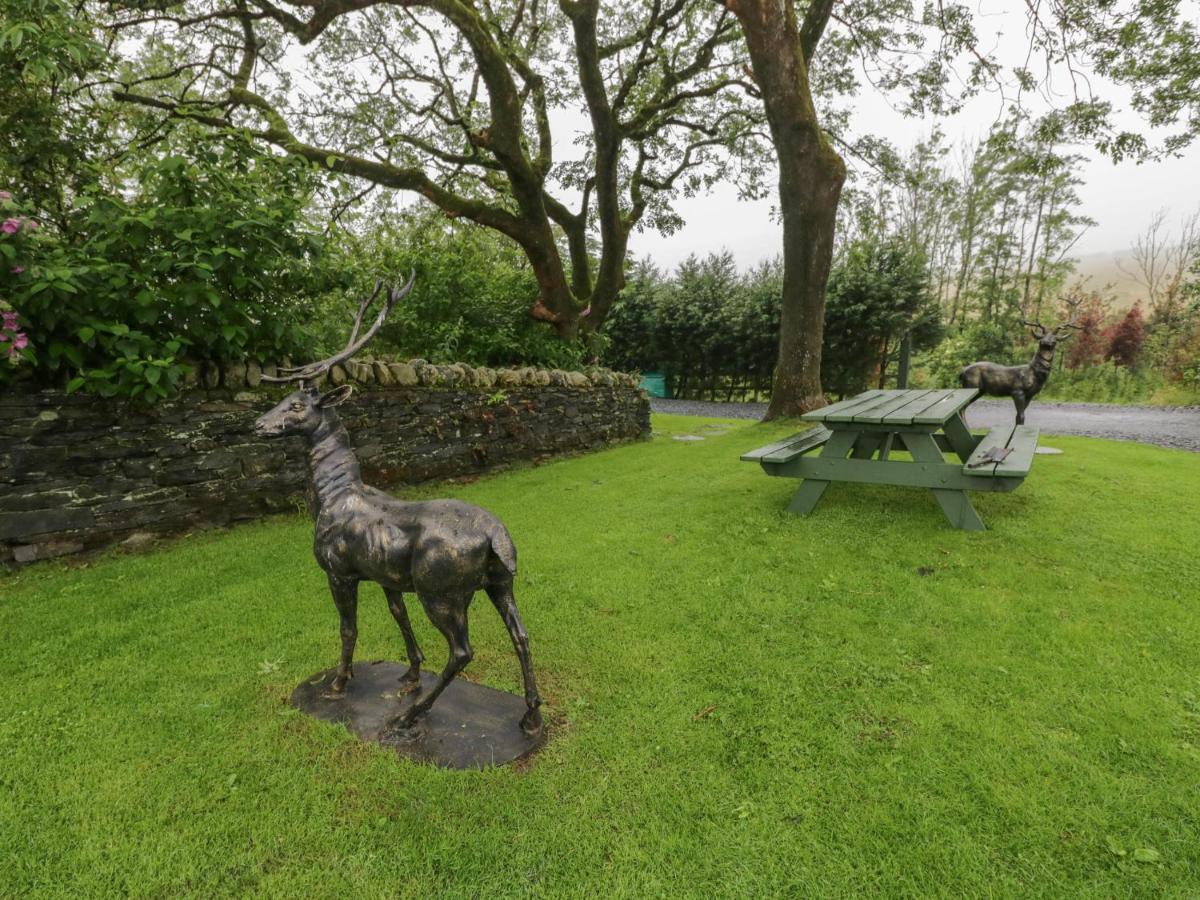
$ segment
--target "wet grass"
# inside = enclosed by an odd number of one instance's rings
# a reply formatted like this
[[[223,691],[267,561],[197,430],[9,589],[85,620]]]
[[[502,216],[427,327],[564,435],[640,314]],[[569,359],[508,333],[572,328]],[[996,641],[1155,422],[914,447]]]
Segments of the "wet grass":
[[[41,565],[0,580],[0,894],[353,896],[938,895],[1195,896],[1200,875],[1200,458],[1182,452],[1086,439],[1042,439],[1066,452],[1036,459],[1031,478],[1014,494],[975,496],[988,533],[950,531],[928,494],[899,488],[836,485],[808,520],[781,512],[796,483],[768,477],[736,456],[787,433],[786,427],[661,416],[654,441],[434,490],[487,505],[509,523],[521,554],[517,590],[553,730],[549,746],[522,771],[451,772],[410,764],[291,711],[282,701],[300,679],[336,660],[336,615],[310,553],[310,523],[289,518],[188,539],[142,555],[112,555],[80,568]],[[497,616],[485,601],[474,605],[472,678],[517,691],[518,666]],[[377,587],[367,586],[361,599],[359,660],[402,656],[402,643]],[[445,647],[414,605],[415,623],[430,663],[440,665]]]

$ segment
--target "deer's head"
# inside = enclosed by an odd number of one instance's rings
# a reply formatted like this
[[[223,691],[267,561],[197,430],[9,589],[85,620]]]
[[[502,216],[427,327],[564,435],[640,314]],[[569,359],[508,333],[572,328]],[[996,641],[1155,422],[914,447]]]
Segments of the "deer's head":
[[[415,277],[415,272],[403,287],[389,291],[385,301],[370,328],[360,338],[359,333],[366,313],[383,289],[383,281],[377,282],[371,295],[360,304],[347,344],[341,351],[325,359],[296,367],[282,368],[278,376],[262,375],[262,381],[285,383],[297,383],[299,388],[286,396],[276,406],[256,420],[253,431],[260,436],[269,437],[296,434],[308,435],[314,433],[326,418],[327,412],[344,402],[352,395],[354,389],[349,385],[343,385],[323,394],[310,383],[326,373],[336,364],[346,361],[366,345],[382,326],[392,307],[411,290]]]
[[[1072,330],[1081,327],[1072,322],[1064,323],[1057,326],[1053,332],[1049,331],[1041,323],[1023,321],[1022,324],[1029,328],[1032,336],[1037,340],[1040,352],[1047,352],[1052,353],[1058,344],[1067,340],[1072,336]]]
[[[297,434],[306,435],[315,432],[325,418],[325,410],[334,408],[349,399],[354,390],[350,385],[343,385],[323,395],[315,387],[305,386],[284,397],[276,406],[255,421],[254,431],[258,436],[271,437]]]

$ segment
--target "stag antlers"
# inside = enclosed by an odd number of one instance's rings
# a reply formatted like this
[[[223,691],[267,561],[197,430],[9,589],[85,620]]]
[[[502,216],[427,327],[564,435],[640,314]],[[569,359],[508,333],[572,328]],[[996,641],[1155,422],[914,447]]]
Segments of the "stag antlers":
[[[1078,329],[1082,328],[1077,323],[1077,307],[1081,301],[1072,302],[1068,299],[1066,302],[1071,311],[1069,322],[1058,324],[1053,333],[1054,337],[1061,340],[1068,336],[1071,329]],[[1021,319],[1021,324],[1031,330],[1034,338],[1039,340],[1049,333],[1047,328],[1039,322],[1031,322]]]
[[[374,321],[366,333],[360,339],[359,334],[365,315],[382,291],[384,283],[382,279],[377,281],[371,295],[360,304],[346,346],[339,352],[322,360],[293,367],[280,367],[278,376],[261,375],[262,380],[272,382],[302,382],[314,381],[329,371],[334,365],[344,362],[364,347],[380,329],[395,303],[408,294],[415,280],[415,269],[404,287],[389,291],[386,299]]]

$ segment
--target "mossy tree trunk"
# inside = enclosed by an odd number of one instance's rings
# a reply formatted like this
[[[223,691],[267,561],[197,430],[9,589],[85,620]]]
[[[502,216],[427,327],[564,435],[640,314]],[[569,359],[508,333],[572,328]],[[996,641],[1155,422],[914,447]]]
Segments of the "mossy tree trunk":
[[[755,78],[760,89],[779,163],[779,198],[783,221],[783,254],[784,270],[779,355],[774,375],[771,399],[766,418],[794,416],[825,405],[820,379],[826,285],[831,265],[837,208],[846,174],[845,164],[821,131],[812,97],[807,67],[832,9],[832,0],[814,0],[800,24],[792,0],[726,0],[726,6],[736,14],[742,26]]]

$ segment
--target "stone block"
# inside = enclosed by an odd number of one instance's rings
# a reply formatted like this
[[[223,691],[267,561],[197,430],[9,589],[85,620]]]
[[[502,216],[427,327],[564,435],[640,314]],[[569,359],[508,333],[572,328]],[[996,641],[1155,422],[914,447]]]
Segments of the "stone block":
[[[34,536],[88,528],[96,522],[94,515],[90,508],[68,507],[8,512],[0,513],[0,540],[27,540]]]
[[[374,373],[376,383],[382,386],[392,386],[395,382],[390,367],[385,363],[376,361],[372,366]]]
[[[416,371],[411,364],[399,363],[392,363],[388,367],[392,374],[395,384],[402,386],[414,386],[419,384],[419,379]]]
[[[25,564],[39,560],[54,558],[81,552],[84,548],[84,544],[74,541],[49,541],[41,543],[26,545],[20,545],[13,548],[13,560],[20,564]]]

